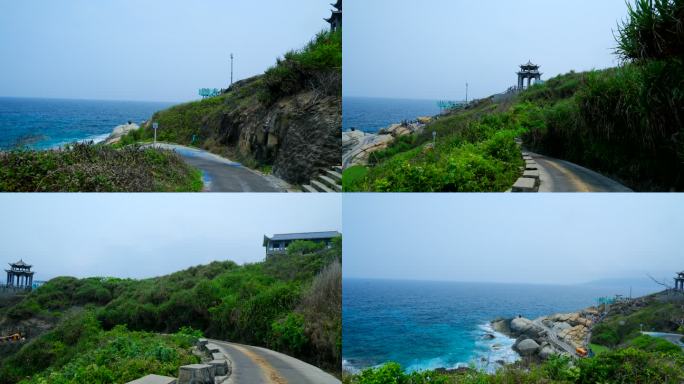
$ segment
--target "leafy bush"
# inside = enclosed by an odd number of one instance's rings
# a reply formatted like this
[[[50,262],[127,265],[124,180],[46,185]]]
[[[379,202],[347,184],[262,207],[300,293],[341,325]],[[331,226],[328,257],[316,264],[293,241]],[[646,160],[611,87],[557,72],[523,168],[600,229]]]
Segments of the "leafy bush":
[[[678,346],[666,340],[654,337],[647,335],[642,335],[630,340],[627,345],[641,350],[652,352],[670,353],[677,354],[682,353],[682,349]]]
[[[19,192],[44,191],[78,192],[109,192],[126,191],[135,192],[158,191],[199,191],[202,186],[201,173],[188,165],[176,154],[170,151],[135,146],[118,149],[107,146],[78,143],[61,150],[38,151],[28,150],[18,150],[0,153],[0,191]]]
[[[55,278],[27,295],[20,302],[0,310],[0,314],[14,321],[40,315],[50,319],[66,316],[72,308],[86,307],[93,309],[87,320],[79,319],[62,324],[45,335],[30,342],[40,344],[15,355],[0,370],[0,377],[23,377],[37,373],[52,365],[60,366],[72,360],[73,354],[60,352],[62,347],[69,351],[83,339],[79,332],[90,329],[87,324],[97,324],[96,330],[115,331],[122,324],[132,331],[176,333],[179,338],[195,339],[203,335],[210,337],[279,349],[323,367],[338,371],[341,342],[341,284],[339,263],[341,259],[341,239],[335,239],[330,250],[311,243],[299,244],[306,252],[268,259],[263,262],[239,266],[232,262],[216,262],[157,278],[142,280],[103,278],[78,279],[67,277]],[[155,359],[164,362],[170,352],[163,348],[154,350]],[[33,368],[28,372],[23,366],[25,361],[31,361]],[[91,348],[91,344],[79,347],[82,351]],[[337,263],[337,269],[326,266]],[[338,283],[336,290],[329,286]]]
[[[296,354],[300,353],[305,345],[308,341],[305,332],[305,324],[304,317],[300,314],[291,312],[284,317],[273,322],[271,326],[271,332],[272,344],[281,350],[288,351],[291,353]]]
[[[264,75],[264,90],[259,94],[259,98],[264,104],[269,105],[283,97],[292,95],[305,89],[317,90],[321,93],[327,95],[338,95],[341,91],[342,45],[342,31],[335,32],[321,31],[303,50],[287,52],[282,59],[278,59],[277,64],[266,71]]]

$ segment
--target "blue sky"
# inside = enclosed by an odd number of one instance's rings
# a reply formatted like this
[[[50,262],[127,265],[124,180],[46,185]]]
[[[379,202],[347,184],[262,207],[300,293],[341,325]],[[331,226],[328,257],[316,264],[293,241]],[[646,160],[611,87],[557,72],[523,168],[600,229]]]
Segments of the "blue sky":
[[[232,260],[239,263],[259,261],[264,259],[263,234],[334,230],[341,231],[341,197],[335,194],[321,194],[317,196],[301,194],[237,193],[233,194],[79,194],[0,194],[0,231],[2,238],[0,245],[0,263],[9,263],[21,259],[35,266],[36,280],[45,280],[62,275],[82,277],[93,276],[108,276],[141,278],[161,275],[217,260]]]
[[[250,1],[224,0],[185,1],[181,0],[56,0],[0,1],[0,96],[163,101],[182,101],[196,99],[198,89],[204,87],[227,87],[230,77],[229,54],[235,53],[235,78],[240,79],[261,73],[275,62],[276,58],[291,49],[301,48],[319,31],[329,26],[322,18],[330,16],[329,0],[254,0]]]
[[[517,82],[516,72],[519,65],[531,60],[540,65],[545,79],[572,70],[587,70],[614,66],[618,63],[612,51],[615,46],[613,33],[618,21],[627,16],[626,0],[476,0],[376,0],[370,1],[348,0],[345,5],[343,80],[343,92],[345,96],[366,96],[422,99],[464,99],[465,83],[469,81],[471,97],[484,97],[503,91]]]
[[[527,195],[507,194],[345,194],[343,201],[344,242],[343,271],[345,278],[376,278],[523,283],[580,283],[603,279],[634,278],[647,282],[647,274],[670,281],[676,271],[684,270],[684,197],[679,194],[536,194]]]

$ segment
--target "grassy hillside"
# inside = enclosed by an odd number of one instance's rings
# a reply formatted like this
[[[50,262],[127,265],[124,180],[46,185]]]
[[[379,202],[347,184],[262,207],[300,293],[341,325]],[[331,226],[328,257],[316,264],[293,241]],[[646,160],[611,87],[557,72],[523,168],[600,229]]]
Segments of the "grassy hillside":
[[[654,295],[613,312],[601,323],[595,327],[592,342],[609,345],[594,349],[597,354],[593,357],[576,360],[558,356],[539,364],[530,362],[522,362],[504,367],[494,374],[489,374],[471,369],[463,369],[448,373],[433,371],[406,373],[398,364],[390,363],[378,368],[371,368],[357,375],[350,375],[344,378],[344,384],[421,384],[425,383],[442,384],[527,383],[589,384],[598,383],[670,383],[674,384],[684,382],[684,353],[681,348],[667,341],[643,335],[638,332],[641,323],[645,330],[668,331],[684,331],[684,327],[676,321],[684,319],[684,298],[678,298],[661,295]]]
[[[20,302],[0,310],[0,318],[5,328],[12,324],[18,327],[37,322],[51,324],[50,331],[34,338],[18,351],[9,351],[7,356],[0,356],[0,383],[12,383],[25,376],[46,377],[49,366],[60,375],[69,375],[68,367],[72,364],[74,370],[85,369],[100,349],[107,351],[111,341],[127,332],[140,339],[140,347],[124,357],[149,356],[145,350],[154,351],[154,343],[176,350],[167,367],[177,369],[178,363],[186,360],[182,348],[185,344],[182,339],[161,337],[146,332],[168,333],[189,332],[188,327],[212,338],[263,346],[284,352],[334,372],[338,372],[341,350],[341,241],[336,241],[333,249],[322,249],[317,245],[305,242],[293,243],[288,250],[288,254],[270,258],[263,262],[239,266],[232,262],[216,262],[157,278],[142,280],[107,278],[78,279],[67,277],[53,279],[25,297]],[[69,326],[84,318],[91,324],[96,338],[80,336],[82,331]],[[148,373],[159,373],[151,368],[164,370],[164,357],[157,365],[149,365]],[[109,378],[91,383],[110,383]],[[26,363],[35,360],[41,364]]]
[[[638,0],[630,8],[630,16],[618,29],[616,54],[625,61],[619,68],[561,75],[526,90],[512,100],[496,103],[490,98],[472,107],[440,118],[426,127],[424,136],[397,143],[376,157],[378,163],[367,170],[356,168],[345,171],[345,189],[351,191],[498,191],[508,189],[515,179],[520,158],[513,153],[513,137],[521,134],[525,146],[534,151],[574,162],[610,176],[637,191],[684,191],[684,27],[684,0]],[[437,146],[434,152],[422,146],[431,139],[432,130],[437,132]]]
[[[66,192],[131,192],[174,191],[198,191],[203,188],[201,172],[189,166],[177,155],[171,151],[149,148],[145,149],[134,146],[118,150],[110,147],[90,144],[74,144],[62,150],[41,151],[23,150],[0,152],[0,191],[13,192],[53,191]]]
[[[321,32],[302,49],[288,52],[262,75],[237,82],[222,95],[193,102],[178,105],[154,114],[151,120],[159,123],[158,140],[200,147],[216,153],[229,156],[253,167],[267,168],[274,163],[274,155],[268,151],[250,148],[244,143],[238,144],[242,126],[268,114],[270,108],[279,101],[301,92],[313,91],[317,96],[341,96],[342,33],[338,32]],[[118,145],[126,145],[137,142],[152,140],[153,131],[149,124],[139,130],[130,132]]]

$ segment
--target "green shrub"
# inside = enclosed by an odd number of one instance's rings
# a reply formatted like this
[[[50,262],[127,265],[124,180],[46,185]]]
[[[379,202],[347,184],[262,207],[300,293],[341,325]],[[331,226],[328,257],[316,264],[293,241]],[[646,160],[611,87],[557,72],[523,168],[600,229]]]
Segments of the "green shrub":
[[[291,312],[286,315],[285,317],[275,321],[271,325],[271,335],[272,345],[281,350],[288,351],[294,354],[300,353],[308,341],[305,332],[305,323],[303,315]]]
[[[668,353],[672,353],[677,354],[682,353],[682,349],[678,346],[666,340],[654,337],[647,335],[641,335],[633,339],[628,342],[628,346],[636,348],[642,350],[652,352]]]
[[[188,165],[176,154],[170,151],[148,148],[144,149],[135,146],[118,149],[109,146],[95,145],[84,143],[77,143],[60,150],[39,151],[25,150],[18,150],[0,153],[0,191],[17,192],[42,191],[77,192],[108,192],[127,191],[134,192],[157,191],[196,191],[202,188],[201,173]]]

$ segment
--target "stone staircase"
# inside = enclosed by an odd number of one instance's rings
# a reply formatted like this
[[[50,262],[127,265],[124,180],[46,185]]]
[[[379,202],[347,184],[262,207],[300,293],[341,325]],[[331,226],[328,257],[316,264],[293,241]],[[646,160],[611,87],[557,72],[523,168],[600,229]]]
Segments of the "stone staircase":
[[[302,191],[314,193],[323,192],[333,193],[336,192],[342,192],[342,166],[332,166],[334,167],[320,169],[319,172],[309,183],[302,186]]]
[[[515,183],[512,188],[512,192],[537,192],[540,185],[540,173],[537,164],[529,153],[523,151],[522,156],[525,163],[525,168],[522,170],[523,174]]]
[[[218,384],[222,383],[228,379],[232,372],[232,363],[228,357],[220,351],[219,347],[214,344],[209,343],[207,339],[199,339],[195,350],[202,358],[203,363],[183,366],[179,368],[179,378],[155,375],[149,375],[139,379],[132,381],[126,384]]]

